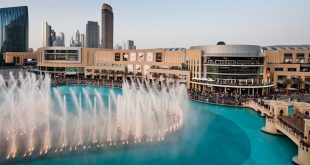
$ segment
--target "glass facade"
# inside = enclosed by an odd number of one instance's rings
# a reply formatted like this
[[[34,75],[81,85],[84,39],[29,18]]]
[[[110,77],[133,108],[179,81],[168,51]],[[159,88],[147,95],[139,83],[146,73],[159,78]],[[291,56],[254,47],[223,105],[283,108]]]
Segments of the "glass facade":
[[[80,59],[80,55],[78,50],[45,50],[45,60],[50,61],[71,61],[78,62]]]
[[[211,57],[205,56],[203,60],[204,60],[204,74],[206,78],[219,79],[261,79],[262,77],[264,66],[264,58],[262,57],[225,57],[221,56],[215,57]]]
[[[28,51],[29,43],[29,32],[28,11],[28,7],[26,6],[22,6],[22,7],[0,8],[0,58],[2,61],[2,54],[6,52],[23,52]]]

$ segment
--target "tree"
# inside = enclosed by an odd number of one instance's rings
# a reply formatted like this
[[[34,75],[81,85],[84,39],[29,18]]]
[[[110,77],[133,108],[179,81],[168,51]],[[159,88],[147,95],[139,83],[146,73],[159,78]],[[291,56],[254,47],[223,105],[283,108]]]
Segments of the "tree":
[[[179,78],[179,76],[175,75],[173,75],[173,79],[174,79],[176,83]]]
[[[291,85],[292,83],[291,79],[286,78],[285,81],[285,85],[288,86],[286,85]]]
[[[298,86],[298,90],[300,90],[300,86],[305,82],[300,78],[298,78],[297,81]]]
[[[143,76],[142,75],[141,71],[140,73],[139,71],[136,75],[139,77]]]
[[[153,73],[152,76],[152,78],[157,79],[159,76],[159,74],[157,73]]]

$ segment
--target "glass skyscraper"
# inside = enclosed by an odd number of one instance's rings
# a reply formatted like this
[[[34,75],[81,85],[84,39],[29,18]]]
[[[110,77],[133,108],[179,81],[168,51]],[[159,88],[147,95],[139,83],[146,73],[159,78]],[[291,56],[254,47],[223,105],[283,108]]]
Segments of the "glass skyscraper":
[[[99,27],[98,22],[88,21],[87,25],[86,26],[86,47],[89,48],[98,48],[99,46]]]
[[[28,51],[29,43],[29,32],[28,11],[28,7],[26,6],[22,6],[20,7],[0,8],[0,60],[2,61],[3,57],[2,53],[9,52],[23,52]]]
[[[103,4],[102,9],[102,19],[101,36],[101,47],[107,49],[113,49],[113,31],[114,21],[113,10],[111,6],[107,4]]]

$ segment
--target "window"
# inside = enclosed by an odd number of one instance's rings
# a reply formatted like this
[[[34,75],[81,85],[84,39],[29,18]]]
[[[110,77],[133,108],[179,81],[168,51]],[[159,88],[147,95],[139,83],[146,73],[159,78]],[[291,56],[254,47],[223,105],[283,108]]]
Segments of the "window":
[[[68,61],[72,62],[75,61],[79,61],[80,57],[79,56],[79,51],[77,50],[46,50],[45,53],[45,60],[50,61]]]
[[[310,70],[310,68],[308,67],[302,67],[300,68],[301,72],[309,72]]]
[[[297,69],[295,68],[288,68],[288,71],[291,72],[296,72]]]
[[[286,53],[285,55],[284,53],[284,58],[292,58],[292,54],[290,53]]]
[[[275,68],[275,71],[283,71],[283,68]]]
[[[280,112],[280,116],[283,116],[284,112],[281,108]]]
[[[278,80],[283,80],[287,79],[287,76],[284,76],[280,75],[279,77],[278,75]]]
[[[293,60],[292,55],[291,53],[287,53],[285,54],[284,55],[284,62],[287,63],[292,63],[292,58]]]
[[[295,57],[300,58],[304,58],[304,53],[297,53],[297,56]]]
[[[299,63],[305,63],[305,57],[304,53],[297,53],[296,58],[296,62]]]

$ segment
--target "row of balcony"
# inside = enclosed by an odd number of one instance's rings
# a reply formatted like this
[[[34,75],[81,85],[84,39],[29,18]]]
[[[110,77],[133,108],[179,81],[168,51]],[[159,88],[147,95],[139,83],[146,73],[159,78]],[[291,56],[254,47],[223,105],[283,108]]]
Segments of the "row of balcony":
[[[247,60],[218,60],[212,61],[214,60],[208,60],[208,61],[203,63],[206,65],[265,65],[259,61]]]
[[[194,82],[210,84],[224,85],[237,86],[257,86],[270,85],[273,84],[269,81],[270,82],[264,82],[263,79],[220,79],[204,78],[200,79],[198,78],[193,78],[192,81]]]

